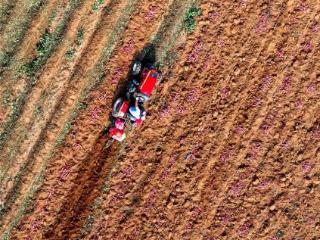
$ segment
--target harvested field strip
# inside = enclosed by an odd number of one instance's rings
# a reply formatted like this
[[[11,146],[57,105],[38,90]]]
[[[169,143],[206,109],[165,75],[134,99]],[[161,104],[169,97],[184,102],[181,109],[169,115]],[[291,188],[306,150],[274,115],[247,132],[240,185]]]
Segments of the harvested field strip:
[[[309,120],[309,121],[313,118],[310,116],[317,116],[317,112],[319,111],[319,103],[311,107],[310,103],[308,107],[306,104],[315,100],[315,96],[311,94],[307,94],[308,98],[303,98],[303,103],[305,107],[303,112],[301,108],[297,107],[289,112],[280,114],[283,119],[278,122],[287,122],[291,123],[282,128],[280,123],[278,131],[287,133],[280,135],[279,139],[276,140],[277,144],[271,148],[268,152],[261,154],[265,160],[277,158],[277,154],[280,154],[279,158],[283,158],[281,151],[284,151],[285,155],[291,154],[294,156],[300,155],[298,153],[302,149],[297,147],[298,152],[288,151],[289,146],[284,148],[284,143],[288,144],[292,144],[296,142],[302,143],[306,141],[302,139],[296,140],[297,134],[292,135],[290,131],[294,126],[295,123],[301,123],[305,124],[306,128],[309,129],[314,125],[305,121]],[[294,86],[299,86],[294,90],[299,92],[295,94],[291,94],[288,99],[292,102],[290,103],[296,103],[291,100],[296,99],[302,99],[305,95],[307,90],[310,85],[316,78],[316,73],[313,69],[318,69],[314,65],[311,70],[308,68],[304,69],[304,71],[312,72],[311,83],[309,81],[299,83]],[[260,176],[259,172],[263,172],[262,167],[263,168],[269,165],[265,162],[262,162],[257,168],[257,170],[253,176]],[[268,139],[272,136],[277,136],[273,133],[268,133],[268,135],[264,137],[257,138],[265,141],[269,141],[268,145],[273,143],[271,141],[275,139]],[[287,170],[288,169],[280,171],[284,173],[289,173],[293,172],[293,169]],[[298,72],[300,76],[303,76],[303,71],[299,71],[297,68],[294,72]],[[300,135],[310,138],[310,135],[305,132]],[[269,202],[272,202],[272,200],[264,199],[261,204]],[[256,184],[253,185],[253,179],[248,188],[255,187]],[[252,213],[252,217],[256,218],[259,213]],[[292,164],[297,166],[296,159],[291,159],[293,160]],[[314,155],[317,148],[309,152]],[[310,61],[312,64],[317,63],[316,59],[314,61]],[[303,144],[310,147],[309,143]],[[304,153],[304,157],[308,159],[308,158]],[[263,148],[268,149],[268,146]],[[307,64],[300,64],[305,66]],[[308,141],[311,142],[312,138]],[[277,175],[283,175],[278,173]],[[301,130],[304,131],[302,127]],[[269,210],[267,208],[267,213]],[[280,106],[276,106],[279,108]],[[300,113],[299,115],[296,113]],[[226,204],[222,204],[226,206]],[[279,201],[280,199],[276,200]]]
[[[196,76],[192,77],[195,79],[198,77]],[[194,71],[197,72],[198,72],[198,70]]]
[[[54,68],[57,63],[53,64],[49,61],[47,65],[46,62],[50,58],[52,53],[54,52],[61,41],[67,27],[67,24],[72,16],[77,7],[81,6],[81,0],[74,0],[67,7],[64,14],[63,18],[59,23],[55,31],[51,35],[50,33],[50,38],[47,48],[44,53],[42,53],[40,58],[36,58],[37,65],[35,70],[30,77],[21,77],[26,80],[24,88],[11,106],[11,111],[4,125],[2,133],[0,135],[0,150],[3,150],[5,144],[11,146],[5,142],[10,136],[13,137],[11,134],[13,130],[19,131],[19,129],[15,128],[18,120],[20,116],[24,111],[24,106],[30,95],[34,86],[38,86],[36,84],[39,79],[38,72],[42,68],[48,69],[49,67]],[[20,126],[20,135],[20,139],[23,139],[27,134],[23,126]],[[5,171],[10,164],[10,159],[6,164]],[[1,172],[1,181],[3,178],[3,174],[5,173]],[[7,152],[11,147],[6,147]],[[2,153],[3,155],[8,154],[6,153]],[[38,83],[42,85],[42,82]],[[25,134],[22,137],[21,134]]]
[[[231,139],[232,139],[232,138],[231,137]],[[222,170],[222,172],[223,172],[223,171]]]
[[[31,155],[27,158],[29,159],[28,162],[27,163],[28,165],[24,165],[24,167],[22,163],[22,167],[23,166],[21,170],[16,178],[19,179],[23,176],[24,172],[23,169],[28,168],[29,168],[29,163],[30,164],[34,164],[35,163],[29,162],[29,160],[33,159],[31,158],[33,154],[33,150],[37,150],[35,149],[33,149],[29,155]],[[23,182],[25,183],[25,187],[29,186],[27,185],[28,181],[24,182],[26,179]],[[90,57],[90,53],[92,49],[88,49],[89,54],[88,57]],[[91,43],[91,36],[88,41],[87,39],[86,41]],[[30,171],[31,177],[34,177],[33,176],[33,174],[35,175],[37,173],[33,173],[32,173],[32,175]],[[103,29],[105,34],[106,32],[104,28],[103,28],[99,31],[103,31]],[[102,36],[101,40],[103,44],[103,42],[104,38]],[[14,186],[14,189],[17,189],[18,187],[19,186]],[[17,184],[20,184],[21,182],[22,181],[18,181]],[[94,33],[94,31],[90,34],[95,35]],[[55,146],[56,143],[51,143]],[[85,60],[84,59],[83,64],[85,64]],[[91,7],[91,5],[89,2],[89,6]],[[29,178],[30,182],[32,179],[32,178],[31,179]],[[101,25],[98,25],[98,29],[99,27]],[[41,164],[40,162],[37,164]],[[108,45],[107,45],[108,47],[110,46]],[[38,160],[40,160],[39,157]],[[109,23],[110,25],[110,20]],[[107,34],[106,37],[108,36]],[[117,4],[116,6],[118,6]],[[92,46],[94,46],[93,44]]]
[[[261,171],[261,164],[265,164],[264,159],[265,161],[270,153],[269,151],[274,149],[274,145],[275,139],[270,139],[271,136],[276,136],[279,131],[280,133],[286,129],[282,129],[282,122],[288,122],[286,118],[295,112],[296,115],[296,108],[290,109],[285,112],[281,113],[281,111],[287,103],[292,102],[292,99],[297,99],[301,97],[294,93],[299,90],[301,86],[300,82],[296,82],[295,86],[299,86],[296,89],[289,91],[293,94],[288,94],[285,99],[281,98],[281,94],[279,97],[282,101],[281,105],[276,106],[271,110],[278,113],[277,118],[280,117],[285,118],[278,121],[278,125],[271,128],[266,135],[262,133],[261,129],[255,132],[258,134],[255,134],[250,138],[261,141],[265,144],[260,147],[259,155],[253,160],[251,160],[250,164],[246,167],[241,169],[239,174],[233,174],[238,175],[245,174],[245,179],[253,179],[257,172],[257,171]],[[241,159],[245,159],[245,155],[250,154],[250,149],[246,149],[243,153],[239,153],[240,156],[235,159],[236,167],[229,167],[229,169],[240,169],[237,167],[246,163],[246,161],[241,161]],[[281,146],[285,140],[288,140],[286,135],[281,135],[281,139],[277,139],[277,145]],[[217,211],[221,213],[221,209],[225,209],[228,204],[227,204],[230,200],[226,198],[222,201],[227,201],[227,203],[223,203],[218,209]],[[261,156],[262,160],[261,163],[255,166],[255,159]],[[294,122],[303,116],[299,115],[295,119],[291,120]],[[306,82],[304,88],[308,88],[307,87],[311,82]],[[217,217],[213,219],[213,222],[217,222],[218,218]],[[223,228],[220,227],[220,232],[223,232]],[[232,176],[232,172],[227,174]],[[245,184],[242,189],[246,189]],[[309,109],[310,113],[314,110]],[[289,129],[293,126],[288,125]],[[228,184],[231,185],[232,181]],[[317,107],[313,109],[317,110]],[[217,226],[215,223],[215,229]],[[251,171],[253,172],[251,175]],[[251,184],[252,182],[248,183]],[[272,106],[269,107],[272,108]],[[237,209],[237,207],[234,208]]]
[[[297,105],[302,98],[304,103],[306,103],[314,101],[316,96],[306,92],[309,87],[316,79],[316,72],[315,70],[319,67],[314,63],[317,63],[317,60],[312,58],[314,58],[318,55],[315,51],[311,57],[312,61],[309,61],[314,65],[311,67],[306,63],[303,62],[310,58],[303,58],[303,61],[297,64],[293,72],[293,84],[295,87],[295,89],[290,88],[290,93],[284,97],[280,93],[275,100],[277,103],[277,99],[281,100],[281,105],[275,106],[274,112],[276,112],[275,118],[280,117],[280,122],[288,122],[284,129],[280,129],[281,126],[277,127],[283,132],[287,132],[284,130],[290,130],[293,126],[294,122],[300,122],[304,123],[305,121],[301,120],[302,116],[305,115],[310,116],[310,114],[317,116],[317,114],[313,113],[317,109],[317,105],[315,106],[305,106],[302,112],[302,108]],[[291,136],[285,135],[280,135],[277,140],[278,143],[289,142],[296,142],[289,139],[296,136],[293,135]],[[283,107],[287,106],[290,104],[297,107],[291,108],[289,112],[282,112],[278,117],[277,109]],[[306,81],[303,76],[304,72],[312,72],[312,74],[308,80]],[[298,103],[293,101],[295,99],[299,99]],[[268,133],[268,136],[276,135]],[[301,113],[304,115],[299,115],[296,113]],[[307,126],[309,129],[312,125]],[[308,97],[303,99],[305,95]],[[279,143],[279,150],[281,145]],[[302,68],[299,66],[305,66]],[[297,83],[295,79],[298,79]],[[284,98],[287,101],[283,101]],[[286,117],[288,119],[282,119]],[[295,118],[295,113],[297,115]]]
[[[273,83],[271,90],[267,91],[270,92],[274,95],[275,91],[280,88],[283,83],[283,79],[290,74],[286,71],[285,71],[288,66],[291,66],[292,62],[298,54],[293,53],[293,57],[289,57],[289,63],[288,63],[282,68],[280,76],[278,76],[278,79],[280,79],[277,84]],[[273,101],[272,97],[269,97],[267,102],[263,104],[263,107],[256,113],[263,113],[265,114],[259,117],[256,121],[251,124],[252,126],[251,131],[257,130],[257,127],[259,127],[263,120],[264,116],[266,116],[268,104],[272,101]],[[307,26],[302,36],[298,41],[297,45],[299,46],[304,42],[308,31]],[[246,141],[247,148],[249,143],[254,139],[250,138]],[[229,180],[224,182],[226,187],[231,182],[229,182]],[[221,151],[222,153],[222,146],[221,148],[217,150],[217,152]],[[207,182],[208,179],[204,179],[203,183]],[[247,104],[242,105],[246,107]],[[211,167],[209,164],[209,169],[211,169]],[[297,53],[302,53],[298,51]],[[209,215],[214,215],[213,213]],[[258,115],[254,115],[252,116],[256,116]],[[279,67],[279,66],[280,65],[276,66]],[[313,19],[314,15],[312,18]]]
[[[306,160],[313,159],[317,155],[316,150],[319,145],[317,146],[310,136],[302,127],[298,132],[302,132],[303,138],[298,139],[298,135],[291,136],[289,140],[290,146],[290,150],[283,150],[283,145],[278,145],[268,153],[269,161],[265,162],[258,172],[256,173],[259,180],[262,172],[265,171],[268,173],[268,169],[270,169],[270,165],[277,165],[277,174],[275,175],[271,172],[265,176],[270,176],[269,179],[261,179],[262,182],[268,180],[268,184],[266,184],[262,187],[255,184],[250,186],[252,190],[247,193],[249,194],[253,190],[264,196],[261,197],[260,209],[252,214],[249,219],[253,219],[253,216],[258,217],[262,222],[254,224],[253,223],[252,230],[248,235],[248,237],[258,236],[263,237],[261,235],[263,232],[265,222],[271,220],[272,223],[276,223],[275,219],[273,219],[275,211],[270,207],[276,206],[277,211],[281,210],[282,212],[287,206],[289,209],[296,208],[295,204],[301,200],[300,198],[301,190],[306,187],[301,184],[303,177],[303,170],[302,166]],[[292,189],[292,191],[288,191],[289,202],[285,201],[286,195],[274,195],[271,197],[266,194],[271,191],[276,185],[279,186]],[[281,160],[275,163],[269,162],[277,157],[281,159],[288,156],[288,160],[292,163],[292,167],[288,169]],[[316,124],[314,120],[304,114],[303,121],[309,120],[311,124]],[[291,179],[295,179],[289,187],[286,179]],[[301,152],[301,149],[308,154],[302,156],[299,152]],[[300,232],[292,232],[293,236],[298,236]],[[312,236],[305,236],[304,239],[312,239]],[[314,113],[319,114],[319,104],[317,109]],[[288,221],[287,223],[278,228],[283,229],[285,225],[288,225]],[[292,168],[297,168],[297,171],[296,171]],[[308,233],[312,234],[312,230]],[[248,198],[246,195],[244,199]],[[301,122],[301,119],[297,120]],[[275,155],[271,155],[273,152]],[[272,225],[275,227],[278,225]],[[290,234],[287,230],[286,232]]]
[[[11,17],[12,19],[9,24],[6,25],[2,33],[0,33],[0,37],[2,40],[0,44],[0,73],[1,75],[4,69],[10,62],[13,54],[17,48],[24,37],[28,29],[33,17],[34,17],[44,4],[46,0],[22,0],[17,2],[14,9]],[[4,80],[0,76],[0,82]]]
[[[4,0],[0,2],[0,35],[8,21],[15,6],[16,2],[17,1],[8,0]]]
[[[303,138],[297,139],[297,135],[287,136],[290,134],[290,130],[293,126],[291,124],[280,130],[287,134],[282,134],[280,139],[276,141],[279,143],[276,145],[269,151],[263,155],[264,161],[257,169],[253,176],[257,178],[251,180],[250,184],[247,188],[248,190],[242,201],[232,204],[235,207],[240,204],[243,206],[251,206],[246,203],[249,197],[253,197],[257,192],[261,195],[266,193],[267,189],[273,188],[269,185],[279,184],[283,187],[290,187],[283,181],[283,177],[286,173],[293,173],[295,172],[293,168],[301,168],[301,164],[297,162],[303,162],[304,159],[295,159],[301,149],[301,143],[305,143],[306,149],[303,150],[308,154],[304,155],[305,159],[312,159],[316,157],[316,149],[313,144],[309,134],[308,134],[301,128]],[[255,234],[261,229],[264,220],[269,219],[270,209],[273,205],[279,205],[280,208],[284,209],[286,205],[285,201],[281,205],[282,197],[286,197],[286,195],[279,196],[279,199],[271,194],[259,197],[260,201],[256,204],[260,206],[256,211],[250,212],[249,216],[242,216],[245,221],[239,222],[239,226],[234,229],[238,229],[248,221],[251,225],[252,231],[248,233],[248,238],[259,237]],[[268,166],[273,165],[272,161],[268,162],[277,158],[285,158],[292,162],[292,165],[291,169],[285,168],[282,162],[279,162],[279,171],[274,177],[272,172],[266,175],[270,177],[271,182],[266,186],[262,188],[255,182],[257,179],[261,182],[265,179],[260,179],[261,172],[268,173]],[[300,110],[301,114],[292,119],[292,123],[299,121],[305,123],[308,119],[311,123],[311,127],[315,122],[315,120],[311,119],[309,114],[304,113]],[[286,140],[290,143],[290,151],[287,150],[283,151],[283,144]],[[317,107],[309,108],[310,113],[319,113],[319,104]],[[262,220],[260,224],[259,223],[253,224],[256,217]],[[225,202],[226,210],[231,203]],[[291,174],[285,177],[290,178],[295,177]],[[292,145],[295,141],[299,144]],[[301,174],[298,170],[297,177]],[[278,229],[283,229],[284,225]],[[296,194],[296,190],[292,193]],[[295,187],[299,186],[298,183]]]

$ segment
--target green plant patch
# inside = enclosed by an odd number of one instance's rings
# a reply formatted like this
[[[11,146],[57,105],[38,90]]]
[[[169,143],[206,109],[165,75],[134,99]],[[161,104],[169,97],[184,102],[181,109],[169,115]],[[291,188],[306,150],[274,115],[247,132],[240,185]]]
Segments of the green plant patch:
[[[196,20],[195,18],[201,14],[201,9],[194,5],[187,11],[187,12],[184,19],[184,26],[185,30],[189,33],[192,33],[194,30],[196,26]]]
[[[77,46],[81,45],[83,41],[84,37],[84,28],[81,27],[78,29],[76,41],[75,42]]]
[[[32,76],[35,72],[41,68],[42,64],[46,59],[48,54],[50,54],[50,52],[55,43],[56,39],[54,39],[53,35],[47,31],[42,35],[42,36],[36,46],[36,57],[28,63],[24,64],[21,68],[20,71],[28,76]]]
[[[7,90],[5,91],[4,92],[2,97],[2,101],[3,105],[8,106],[10,105],[10,97],[11,95],[9,91]]]
[[[73,47],[72,49],[69,49],[65,54],[65,58],[69,61],[73,60],[74,56],[74,55],[76,51]]]
[[[99,8],[104,2],[104,0],[97,0],[92,6],[92,10],[95,11],[99,10]]]

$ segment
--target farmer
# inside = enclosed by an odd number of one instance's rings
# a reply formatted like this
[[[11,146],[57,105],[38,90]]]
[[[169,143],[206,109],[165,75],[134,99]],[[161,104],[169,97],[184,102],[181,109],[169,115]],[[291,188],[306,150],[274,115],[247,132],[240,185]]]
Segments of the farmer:
[[[140,125],[145,118],[146,116],[146,112],[143,107],[141,103],[140,105],[139,102],[142,102],[140,98],[141,97],[136,97],[134,101],[134,104],[131,105],[129,109],[129,113],[128,115],[131,121],[138,125]]]
[[[120,141],[120,142],[124,140],[126,138],[126,134],[124,130],[125,126],[125,123],[123,119],[117,118],[115,122],[114,127],[110,128],[109,132],[109,136],[116,140]]]

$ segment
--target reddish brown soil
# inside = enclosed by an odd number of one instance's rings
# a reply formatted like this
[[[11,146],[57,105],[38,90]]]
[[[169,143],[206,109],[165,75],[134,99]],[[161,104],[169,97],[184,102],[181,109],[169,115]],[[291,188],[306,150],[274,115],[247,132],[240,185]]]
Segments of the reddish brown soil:
[[[92,2],[85,4],[76,13],[65,36],[66,41],[72,42],[74,38],[73,28],[85,23],[90,30],[74,62],[68,64],[60,58],[69,44],[63,44],[49,60],[57,68],[47,67],[39,78],[39,82],[30,95],[31,104],[27,104],[15,130],[19,134],[19,126],[25,125],[34,132],[17,143],[12,136],[6,146],[19,146],[19,151],[9,167],[7,175],[14,179],[24,164],[29,168],[16,186],[8,180],[2,190],[6,196],[10,196],[10,189],[20,186],[17,197],[0,219],[2,234],[15,221],[30,192],[32,197],[11,233],[11,239],[192,239],[216,240],[221,239],[296,239],[320,240],[320,128],[319,29],[320,4],[313,0],[299,2],[291,0],[285,1],[246,0],[236,1],[198,1],[202,13],[197,19],[197,27],[192,34],[180,33],[178,39],[173,38],[184,13],[190,2],[179,0],[154,1],[138,0],[127,25],[108,59],[102,81],[83,101],[87,107],[78,111],[70,131],[61,145],[55,144],[82,92],[92,79],[92,71],[99,62],[101,52],[129,1],[119,1],[113,5],[106,1],[103,7],[111,7],[111,13],[98,12],[97,25],[91,22],[90,7]],[[103,148],[109,139],[101,133],[108,122],[113,97],[118,85],[124,82],[135,54],[145,48],[154,36],[162,36],[156,46],[156,53],[163,65],[164,79],[147,105],[148,116],[142,127],[132,130],[124,143],[113,143],[109,148]],[[32,107],[39,99],[43,88],[53,89],[57,93],[47,97],[43,118],[37,119],[32,116]],[[43,179],[36,192],[32,192],[32,184],[43,170]],[[164,23],[169,19],[165,34],[160,34]],[[9,156],[9,151],[4,150],[1,156]],[[11,198],[3,197],[4,202]]]

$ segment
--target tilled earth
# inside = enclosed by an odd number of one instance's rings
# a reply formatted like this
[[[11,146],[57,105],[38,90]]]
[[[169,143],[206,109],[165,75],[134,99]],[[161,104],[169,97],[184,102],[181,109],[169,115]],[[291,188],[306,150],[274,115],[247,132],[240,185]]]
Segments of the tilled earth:
[[[100,12],[92,13],[91,6],[95,1],[88,0],[75,10],[61,44],[47,63],[31,92],[23,112],[0,154],[6,167],[1,173],[2,195],[0,201],[10,206],[0,212],[0,236],[5,239],[10,228],[10,239],[133,239],[192,239],[216,240],[221,239],[320,240],[320,68],[319,64],[320,44],[320,3],[315,0],[298,1],[290,0],[273,0],[195,1],[201,10],[194,33],[188,34],[182,30],[183,15],[193,2],[186,0],[133,0],[105,1]],[[124,83],[131,64],[137,53],[147,49],[150,43],[154,43],[157,62],[161,65],[164,78],[146,107],[148,115],[143,125],[131,131],[124,143],[114,143],[105,149],[108,138],[101,133],[108,123],[112,102],[116,89]],[[74,30],[83,23],[87,24],[87,33],[71,64],[61,58],[76,34]],[[43,101],[43,117],[37,120],[32,113],[32,106],[40,100],[44,89],[52,92]],[[73,116],[72,123],[61,144],[55,144],[64,130],[69,116]],[[92,72],[100,62],[104,72],[94,86],[89,85],[97,78]],[[74,108],[78,100],[86,107]],[[21,126],[32,132],[24,136]],[[19,150],[13,153],[8,150],[14,147]],[[119,19],[126,23],[122,30]],[[15,84],[24,85],[22,79]],[[75,108],[79,111],[72,115]]]

